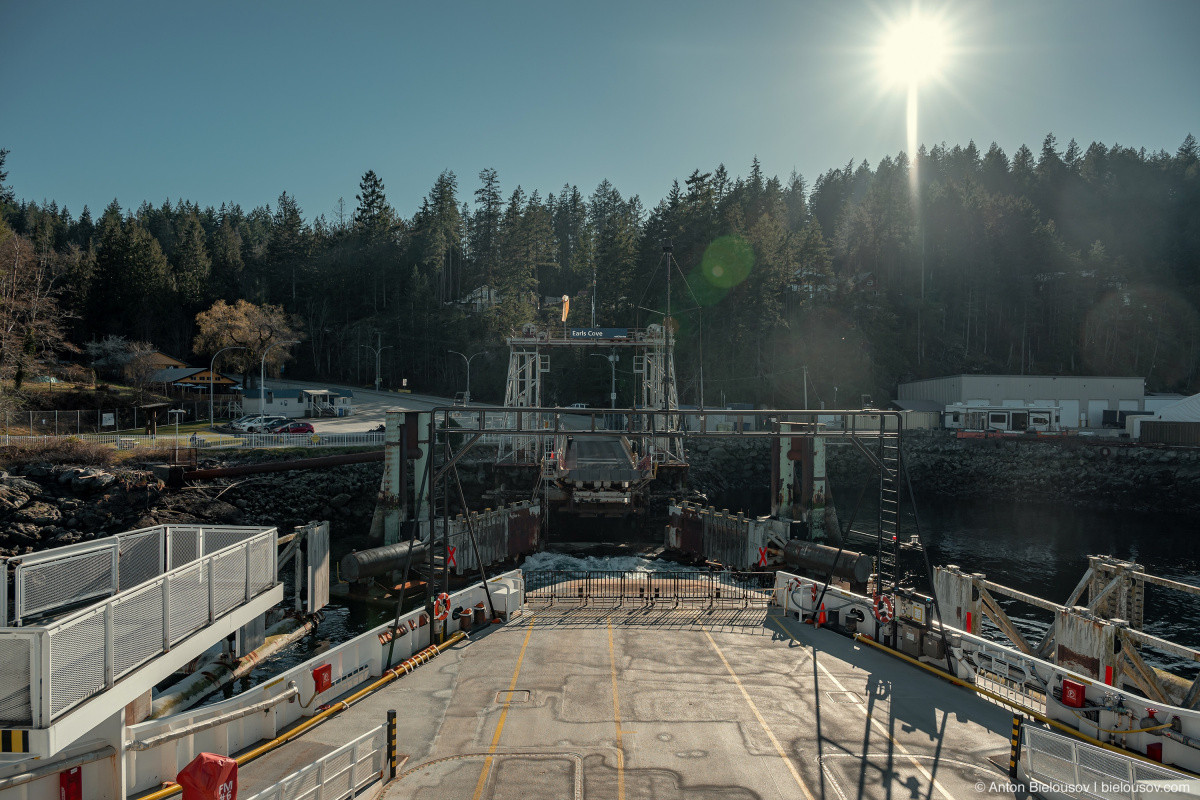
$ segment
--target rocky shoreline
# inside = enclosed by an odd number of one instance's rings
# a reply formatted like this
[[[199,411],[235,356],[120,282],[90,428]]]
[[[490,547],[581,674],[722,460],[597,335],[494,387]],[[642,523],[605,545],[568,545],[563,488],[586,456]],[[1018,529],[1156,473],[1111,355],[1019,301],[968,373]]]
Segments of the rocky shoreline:
[[[270,524],[285,530],[313,519],[330,519],[335,539],[343,547],[364,546],[383,469],[380,463],[344,465],[324,469],[270,473],[170,489],[148,468],[83,467],[35,461],[0,473],[0,555],[13,556],[163,523]],[[1093,510],[1118,510],[1200,516],[1200,449],[1141,447],[1095,441],[959,440],[943,431],[921,431],[905,436],[903,453],[917,494],[925,499],[1048,502]],[[701,494],[718,507],[764,514],[769,500],[769,443],[765,440],[700,440],[690,444],[689,496]],[[848,446],[829,447],[828,470],[835,492],[861,486],[875,474],[863,458]],[[462,465],[467,494],[474,497],[493,480],[490,464]],[[280,456],[264,451],[250,460],[272,460]],[[223,462],[209,461],[202,466],[220,466]]]
[[[331,520],[333,534],[351,546],[366,537],[383,469],[380,463],[343,465],[322,470],[278,472],[170,489],[151,470],[83,467],[34,462],[8,472],[0,471],[0,556],[13,556],[160,524],[199,522],[211,524],[275,525],[283,532],[313,519]],[[204,466],[219,466],[215,461]]]

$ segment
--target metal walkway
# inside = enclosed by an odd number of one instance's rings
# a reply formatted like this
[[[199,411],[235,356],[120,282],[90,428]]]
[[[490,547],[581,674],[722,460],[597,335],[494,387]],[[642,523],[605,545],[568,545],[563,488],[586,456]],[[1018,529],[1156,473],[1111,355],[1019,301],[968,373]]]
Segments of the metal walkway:
[[[0,562],[4,580],[0,603],[0,720],[10,752],[49,756],[79,740],[178,669],[282,600],[283,587],[277,580],[276,528],[203,526],[157,526]]]

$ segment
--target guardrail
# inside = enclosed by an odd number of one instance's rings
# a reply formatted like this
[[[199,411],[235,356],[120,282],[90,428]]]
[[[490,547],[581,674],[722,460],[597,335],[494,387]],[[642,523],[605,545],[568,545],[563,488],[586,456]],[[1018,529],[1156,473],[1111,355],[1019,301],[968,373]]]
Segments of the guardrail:
[[[0,561],[1,584],[12,586],[13,603],[10,616],[7,606],[8,590],[0,592],[0,628],[11,624],[20,628],[29,617],[70,609],[95,598],[111,596],[139,585],[177,567],[182,566],[210,553],[272,529],[259,526],[235,526],[161,525],[121,533],[101,539],[62,547]]]
[[[0,629],[0,723],[18,726],[45,727],[79,703],[102,692],[141,665],[167,651],[193,633],[276,584],[276,529],[271,527],[163,573],[147,581],[45,625]]]
[[[369,731],[319,759],[314,763],[292,773],[273,786],[257,793],[247,800],[342,800],[353,797],[360,791],[375,783],[384,781],[388,770],[387,755],[387,724]]]
[[[976,687],[986,699],[1035,714],[1100,743],[1143,755],[1151,744],[1161,746],[1161,762],[1200,773],[1200,710],[1182,708],[1160,703],[947,625],[945,629],[953,677]],[[826,591],[822,582],[780,571],[776,575],[774,603],[801,619],[825,618],[821,624],[850,634],[860,633],[895,650],[900,656],[945,671],[946,656],[910,655],[911,646],[930,644],[936,649],[942,639],[935,625],[896,625],[880,623],[873,599],[831,585]],[[1163,723],[1171,723],[1152,732],[1142,731],[1140,721],[1154,716]],[[823,590],[822,609],[814,607]],[[1063,691],[1078,705],[1069,705]],[[916,635],[911,641],[907,634],[910,630]]]
[[[432,627],[423,609],[415,609],[402,616],[394,632],[390,621],[317,655],[268,681],[221,702],[128,727],[126,733],[130,741],[157,741],[156,745],[143,750],[129,750],[125,754],[130,793],[145,791],[171,778],[200,752],[229,753],[240,751],[261,740],[270,740],[299,720],[317,713],[320,706],[380,676],[387,670],[430,645]],[[487,584],[497,613],[507,620],[521,608],[524,597],[524,579],[519,569],[495,577]],[[457,611],[469,612],[483,604],[486,610],[489,596],[480,582],[450,595],[451,624],[469,624],[468,618]],[[272,703],[262,711],[239,716],[235,712],[278,698],[291,691],[298,691],[297,701]],[[314,671],[329,675],[329,687],[318,693]],[[206,723],[228,716],[228,721],[204,727]]]
[[[1173,786],[1186,791],[1186,784],[1197,784],[1189,776],[1042,729],[1025,724],[1022,728],[1021,776],[1029,782],[1029,791],[1051,800],[1081,796],[1120,800],[1140,800],[1144,797],[1196,796],[1167,790]],[[1151,787],[1151,782],[1163,782]]]
[[[584,605],[591,603],[623,605],[629,603],[637,606],[714,607],[766,607],[774,598],[775,573],[684,571],[656,572],[629,572],[573,570],[543,571],[533,570],[525,573],[527,603],[544,602],[552,606],[556,600]]]
[[[50,443],[74,440],[114,446],[118,449],[178,448],[217,449],[231,448],[330,447],[382,447],[385,441],[385,434],[373,432],[353,433],[273,434],[263,433],[238,434],[228,433],[182,435],[108,434],[94,434],[47,436],[4,435],[0,440],[3,445]]]

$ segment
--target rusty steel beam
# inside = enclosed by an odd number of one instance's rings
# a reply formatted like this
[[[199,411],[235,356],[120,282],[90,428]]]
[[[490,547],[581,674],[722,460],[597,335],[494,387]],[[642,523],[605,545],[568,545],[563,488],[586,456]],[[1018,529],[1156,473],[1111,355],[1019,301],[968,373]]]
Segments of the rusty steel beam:
[[[202,480],[265,473],[310,469],[369,462],[382,461],[384,456],[383,450],[374,450],[361,453],[344,454],[338,455],[219,468],[200,469],[184,471],[183,480]]]
[[[980,587],[980,591],[983,602],[983,611],[1001,630],[1004,634],[1019,650],[1028,655],[1034,655],[1034,650],[1016,628],[1004,610],[986,588],[987,581],[983,581],[985,585]]]
[[[1059,604],[986,580],[981,583],[983,588],[991,592],[1015,599],[1036,607],[1055,613],[1064,609]]]

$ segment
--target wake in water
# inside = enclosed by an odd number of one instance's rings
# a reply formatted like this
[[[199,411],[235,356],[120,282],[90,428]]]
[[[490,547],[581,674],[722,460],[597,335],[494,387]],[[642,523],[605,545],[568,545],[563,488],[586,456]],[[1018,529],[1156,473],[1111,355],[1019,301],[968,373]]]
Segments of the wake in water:
[[[667,572],[694,572],[696,568],[661,559],[649,559],[633,556],[622,556],[602,557],[590,556],[578,557],[565,554],[549,552],[539,552],[528,558],[522,566],[522,571],[592,571],[634,573]]]

